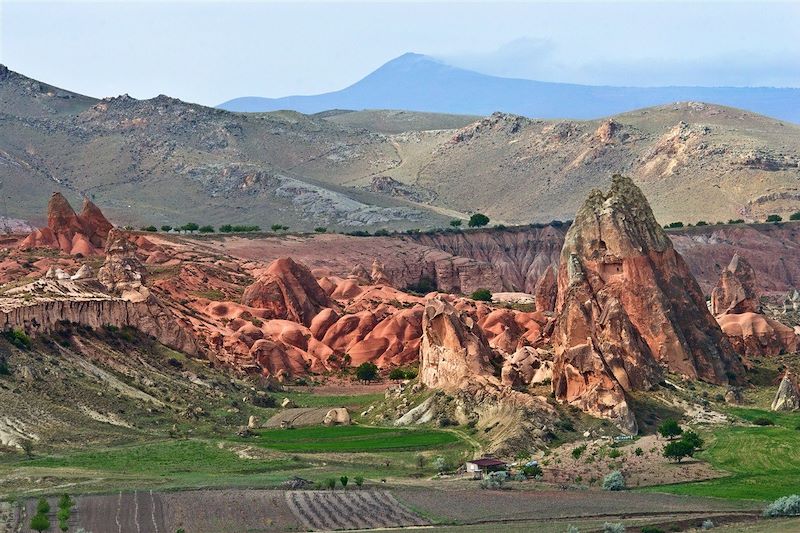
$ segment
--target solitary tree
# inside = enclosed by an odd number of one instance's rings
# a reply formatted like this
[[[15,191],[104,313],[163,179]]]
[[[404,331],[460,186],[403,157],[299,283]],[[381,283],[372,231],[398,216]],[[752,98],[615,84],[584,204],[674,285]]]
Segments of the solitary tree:
[[[666,419],[658,428],[658,433],[665,438],[672,439],[683,433],[683,429],[679,426],[678,422],[673,419]]]
[[[365,362],[357,367],[356,372],[356,376],[360,381],[367,382],[375,380],[378,374],[378,367],[373,363],[369,362]]]
[[[32,517],[30,524],[30,528],[40,533],[46,530],[50,530],[50,520],[46,515],[42,514],[37,514]]]
[[[679,441],[674,441],[667,444],[664,449],[663,456],[680,463],[683,458],[693,456],[695,449],[688,443],[681,440]]]
[[[470,216],[468,223],[468,227],[479,227],[486,226],[490,221],[489,217],[481,213],[476,213]]]

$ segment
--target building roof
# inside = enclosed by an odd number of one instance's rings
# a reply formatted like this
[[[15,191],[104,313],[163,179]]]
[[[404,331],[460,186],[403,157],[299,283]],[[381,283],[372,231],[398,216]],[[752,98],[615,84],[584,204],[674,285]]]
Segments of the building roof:
[[[492,458],[488,458],[484,458],[468,461],[466,462],[474,464],[481,467],[503,466],[507,464],[503,461]]]

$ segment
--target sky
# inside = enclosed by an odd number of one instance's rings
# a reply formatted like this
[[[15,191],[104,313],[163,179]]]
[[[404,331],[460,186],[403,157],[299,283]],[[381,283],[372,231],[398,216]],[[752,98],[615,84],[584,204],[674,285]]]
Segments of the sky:
[[[315,94],[344,88],[406,51],[428,54],[454,65],[496,75],[549,81],[611,85],[800,86],[800,2],[616,2],[458,2],[454,1],[300,2],[221,2],[199,1],[55,2],[0,0],[0,63],[26,75],[66,89],[101,98],[126,93],[141,99],[163,94],[212,106],[236,97]]]

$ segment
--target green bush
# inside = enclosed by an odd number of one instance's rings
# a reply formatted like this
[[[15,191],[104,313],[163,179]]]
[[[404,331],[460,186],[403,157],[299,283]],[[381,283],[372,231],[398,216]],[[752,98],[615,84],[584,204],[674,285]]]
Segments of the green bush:
[[[48,502],[45,498],[40,498],[37,503],[37,513],[40,514],[48,514],[50,511],[50,506]]]
[[[198,228],[198,229],[200,233],[214,233],[215,231],[214,227],[210,225],[205,225]]]
[[[773,421],[771,419],[764,417],[758,417],[754,419],[753,418],[752,422],[754,425],[763,426],[771,426],[775,425]]]
[[[354,482],[356,485],[356,486],[360,487],[363,485],[364,481],[364,477],[360,475],[358,475],[354,477]]]
[[[624,477],[620,471],[616,470],[605,476],[602,485],[602,489],[610,491],[618,491],[625,490],[626,486]]]
[[[18,348],[23,349],[29,349],[32,343],[31,338],[26,334],[24,330],[17,328],[13,329],[10,329],[3,332],[4,337],[11,343]]]
[[[324,485],[326,487],[330,490],[334,490],[336,486],[337,480],[334,478],[329,478],[325,480]]]
[[[325,233],[327,232],[327,228],[326,227],[318,226],[319,227],[315,227],[314,230],[317,233]]]
[[[406,378],[406,373],[400,368],[393,368],[389,374],[389,379],[393,380],[398,381],[402,380]]]
[[[179,228],[182,231],[189,232],[193,232],[198,230],[199,229],[199,225],[195,223],[189,223],[185,224]]]
[[[702,448],[704,441],[696,432],[690,430],[685,432],[681,438],[681,441],[691,446],[696,450]]]
[[[672,419],[666,419],[662,424],[658,426],[658,432],[662,437],[666,438],[671,439],[683,433],[683,431],[676,420]]]
[[[7,376],[11,374],[11,372],[7,362],[4,358],[0,358],[0,375],[5,375]]]
[[[173,228],[172,226],[168,225],[162,225],[160,229],[164,232],[170,232]]]
[[[763,512],[763,516],[768,517],[777,517],[800,516],[800,495],[796,494],[780,498],[768,505]]]
[[[643,451],[641,447],[637,447],[634,452],[637,457],[643,455]]]
[[[625,526],[621,523],[614,523],[604,522],[602,529],[603,533],[625,533]]]
[[[782,221],[782,217],[779,215],[775,214],[767,215],[766,222],[771,223],[777,223]]]
[[[672,441],[665,446],[663,453],[664,457],[675,461],[679,463],[681,462],[683,458],[693,456],[695,449],[692,445],[682,440],[678,441]]]
[[[543,470],[538,464],[534,465],[525,465],[522,470],[523,474],[528,478],[540,478],[543,474]]]
[[[361,381],[367,382],[375,380],[378,374],[378,367],[373,363],[369,362],[365,362],[357,367],[356,372],[356,377]]]
[[[275,224],[271,225],[272,232],[287,231],[290,227],[285,225],[280,224]]]
[[[618,458],[622,455],[621,451],[615,448],[609,452],[609,458],[616,459],[614,458]]]
[[[578,460],[587,448],[587,444],[583,444],[573,449],[571,453],[574,459]]]
[[[339,478],[340,480],[340,482],[343,488],[346,489],[349,480],[348,476],[344,475],[343,475]]]
[[[468,227],[482,227],[487,225],[490,221],[489,217],[481,213],[476,213],[470,216],[468,223]]]
[[[390,232],[386,229],[382,228],[375,231],[373,235],[376,236],[389,236],[390,234]]]
[[[683,228],[684,224],[681,222],[673,222],[666,225],[665,228],[670,229]]]
[[[696,226],[706,226],[709,224],[705,221],[702,220],[695,223]]]
[[[42,514],[35,514],[31,519],[30,528],[40,533],[46,530],[50,530],[50,520],[46,515]]]
[[[462,220],[458,219],[454,219],[450,221],[449,224],[452,227],[460,227],[462,224]]]
[[[793,213],[789,216],[789,220],[795,221],[796,220],[800,220],[800,211],[798,211]]]
[[[641,533],[665,533],[665,531],[655,526],[643,526],[641,529]]]
[[[498,471],[494,472],[491,472],[482,479],[481,484],[481,488],[486,489],[499,489],[503,488],[504,484],[508,477],[508,473],[504,471]]]
[[[728,224],[743,224],[745,220],[741,219],[729,219]]]
[[[488,302],[492,300],[492,294],[489,290],[484,288],[480,288],[475,291],[470,295],[471,299],[478,301],[486,301]]]

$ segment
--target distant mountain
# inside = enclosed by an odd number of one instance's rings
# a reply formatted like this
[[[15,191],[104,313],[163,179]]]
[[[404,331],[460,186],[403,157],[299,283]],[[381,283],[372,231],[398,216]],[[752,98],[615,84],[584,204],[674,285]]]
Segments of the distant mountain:
[[[538,118],[592,119],[637,109],[679,101],[700,101],[745,109],[784,120],[800,123],[800,89],[753,87],[631,87],[591,86],[505,78],[487,75],[451,66],[424,55],[408,53],[388,62],[361,80],[342,90],[316,95],[275,98],[245,97],[233,99],[217,106],[223,109],[240,112],[260,112],[288,109],[306,113],[316,113],[331,109],[390,109],[473,115],[485,115],[498,111]]]

